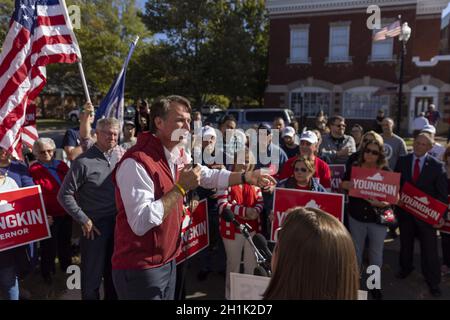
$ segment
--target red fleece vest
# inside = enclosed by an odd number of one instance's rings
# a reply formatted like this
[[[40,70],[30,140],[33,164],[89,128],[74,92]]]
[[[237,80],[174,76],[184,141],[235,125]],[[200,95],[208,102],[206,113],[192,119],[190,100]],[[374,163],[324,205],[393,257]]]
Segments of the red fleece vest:
[[[114,252],[112,259],[112,265],[113,269],[145,269],[159,267],[176,258],[180,251],[180,247],[181,241],[180,236],[183,204],[181,199],[173,211],[168,215],[160,226],[153,228],[142,236],[136,235],[131,229],[128,223],[120,192],[117,186],[116,175],[116,170],[125,159],[132,158],[143,166],[154,183],[155,200],[159,200],[165,194],[173,188],[174,183],[168,163],[165,156],[163,147],[159,139],[152,134],[148,133],[142,133],[138,138],[137,144],[127,151],[117,166],[113,173],[113,180],[116,187],[116,202],[118,213],[116,219]]]

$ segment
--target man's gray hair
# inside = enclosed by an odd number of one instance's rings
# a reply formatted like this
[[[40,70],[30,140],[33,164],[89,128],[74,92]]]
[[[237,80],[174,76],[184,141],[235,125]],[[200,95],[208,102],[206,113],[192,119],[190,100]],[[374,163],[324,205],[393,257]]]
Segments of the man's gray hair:
[[[56,148],[56,146],[54,140],[50,138],[48,138],[42,137],[44,138],[40,138],[35,141],[32,148],[32,153],[36,156],[38,156],[41,149],[44,145],[49,145],[54,151]]]
[[[96,130],[102,130],[107,127],[110,127],[120,129],[120,123],[118,119],[114,118],[103,118],[97,121]]]

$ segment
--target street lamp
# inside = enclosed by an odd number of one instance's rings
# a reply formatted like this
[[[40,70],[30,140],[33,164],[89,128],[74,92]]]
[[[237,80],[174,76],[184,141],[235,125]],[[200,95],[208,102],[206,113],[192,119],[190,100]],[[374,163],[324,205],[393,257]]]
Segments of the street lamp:
[[[402,97],[403,91],[402,93],[404,70],[404,58],[406,54],[406,44],[409,39],[411,35],[411,28],[409,27],[407,22],[404,22],[401,27],[401,32],[399,36],[399,41],[401,41],[400,52],[400,67],[399,82],[398,99],[398,103],[397,128],[397,132],[400,133],[400,127],[402,111]],[[401,16],[398,17],[401,19]]]

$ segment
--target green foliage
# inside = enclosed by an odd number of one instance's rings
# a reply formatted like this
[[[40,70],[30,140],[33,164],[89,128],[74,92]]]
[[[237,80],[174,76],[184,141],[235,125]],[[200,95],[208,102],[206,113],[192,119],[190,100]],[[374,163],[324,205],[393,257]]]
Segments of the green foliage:
[[[0,49],[2,45],[7,33],[9,28],[9,24],[12,14],[14,10],[14,1],[12,0],[2,0],[0,4]]]
[[[166,74],[165,87],[178,93],[185,94],[194,100],[194,104],[200,105],[206,102],[207,95],[211,94],[227,96],[234,104],[240,101],[257,101],[261,104],[266,84],[267,72],[267,63],[268,23],[263,0],[228,1],[222,0],[217,1],[203,0],[194,1],[172,0],[149,0],[146,4],[146,9],[143,20],[152,33],[165,33],[164,45],[167,52],[166,61],[152,67],[160,69],[159,74]],[[150,93],[155,91],[153,87],[146,92]]]

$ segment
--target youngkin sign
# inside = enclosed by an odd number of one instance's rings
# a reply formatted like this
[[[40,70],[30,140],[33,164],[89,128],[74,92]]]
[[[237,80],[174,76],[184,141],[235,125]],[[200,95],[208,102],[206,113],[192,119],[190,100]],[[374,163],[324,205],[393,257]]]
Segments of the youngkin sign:
[[[29,243],[45,239],[51,237],[46,213],[41,192],[40,186],[33,186],[0,193],[0,252]]]
[[[209,246],[209,235],[208,216],[206,199],[203,199],[192,214],[188,209],[185,215],[182,224],[181,236],[182,240],[182,248],[180,253],[176,260],[177,264],[178,264],[190,258],[204,249]]]
[[[344,195],[335,193],[317,192],[280,188],[276,188],[274,192],[274,216],[271,231],[271,241],[277,241],[276,233],[278,229],[282,224],[286,215],[286,211],[294,207],[301,206],[321,209],[322,210],[332,215],[342,222],[343,222],[344,205]]]
[[[362,168],[360,167],[352,167],[351,181],[353,185],[349,192],[349,196],[367,199],[370,198],[375,198],[381,201],[385,201],[391,204],[397,204],[397,196],[399,192],[400,176],[401,174],[382,170]]]
[[[403,187],[400,197],[400,207],[413,215],[417,218],[422,220],[429,224],[434,225],[438,224],[440,220],[448,208],[448,204],[443,203],[433,198],[427,194],[418,189],[411,184],[407,182]]]
[[[331,192],[338,193],[342,190],[340,190],[340,185],[344,176],[345,172],[345,165],[340,164],[337,164],[333,165],[329,165],[331,173]]]

